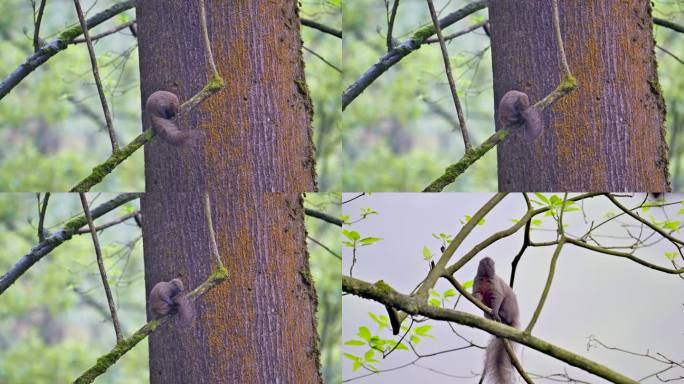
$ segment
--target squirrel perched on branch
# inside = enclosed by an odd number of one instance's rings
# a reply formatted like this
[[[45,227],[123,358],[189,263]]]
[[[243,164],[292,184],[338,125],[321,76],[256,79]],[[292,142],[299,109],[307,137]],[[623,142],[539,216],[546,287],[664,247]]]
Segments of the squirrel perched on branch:
[[[163,281],[156,284],[152,289],[149,296],[149,307],[153,318],[156,319],[171,314],[178,313],[181,321],[184,326],[191,326],[194,321],[194,310],[184,291],[184,286],[182,282],[178,277],[168,282]]]
[[[175,146],[193,146],[201,143],[204,137],[203,131],[196,129],[180,130],[174,120],[179,111],[179,100],[177,95],[171,92],[165,91],[156,91],[149,96],[145,104],[146,125],[165,141]]]
[[[524,136],[529,141],[533,141],[542,133],[543,129],[540,110],[533,105],[531,107],[527,93],[511,90],[504,95],[499,102],[498,111],[498,117],[501,123],[506,126],[521,125],[524,129]]]
[[[474,280],[473,291],[474,296],[484,304],[491,309],[491,314],[485,312],[485,317],[516,328],[519,328],[519,308],[516,296],[511,287],[495,273],[495,264],[493,259],[486,257],[480,261],[477,273]],[[513,366],[505,347],[505,340],[494,336],[487,346],[485,362],[484,375],[489,376],[492,383],[501,384],[513,384]]]

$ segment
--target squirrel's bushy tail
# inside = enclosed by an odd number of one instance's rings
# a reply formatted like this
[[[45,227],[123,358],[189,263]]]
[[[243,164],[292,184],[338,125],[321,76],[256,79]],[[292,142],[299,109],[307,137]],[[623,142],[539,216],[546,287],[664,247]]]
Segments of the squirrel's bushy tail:
[[[485,382],[493,384],[510,384],[514,383],[513,378],[514,368],[506,351],[503,338],[493,337],[489,343],[486,350],[485,369]]]
[[[179,316],[181,322],[184,326],[189,327],[193,325],[195,316],[194,309],[187,297],[184,293],[179,293],[174,299]]]

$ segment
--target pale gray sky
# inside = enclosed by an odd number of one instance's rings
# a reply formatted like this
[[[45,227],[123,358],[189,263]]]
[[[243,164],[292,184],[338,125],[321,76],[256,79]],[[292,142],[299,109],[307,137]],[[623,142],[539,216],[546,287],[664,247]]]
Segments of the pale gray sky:
[[[598,362],[637,380],[664,367],[645,359],[603,349],[587,349],[587,338],[592,334],[608,345],[637,352],[659,352],[680,362],[684,360],[684,279],[652,270],[628,260],[567,245],[562,251],[547,302],[533,332],[536,336]],[[350,226],[363,236],[382,237],[381,242],[358,249],[354,277],[371,282],[382,279],[402,293],[409,293],[427,273],[428,265],[422,255],[423,246],[428,246],[436,258],[440,255],[439,244],[430,234],[442,232],[455,235],[462,225],[459,220],[476,212],[493,194],[487,193],[448,193],[438,194],[374,193],[343,205],[343,213],[357,220],[361,208],[372,208],[380,212]],[[418,360],[416,365],[352,381],[358,383],[476,383],[479,378],[471,375],[482,370],[484,350],[470,348]],[[546,280],[553,247],[528,248],[520,263],[516,276],[515,289],[521,309],[521,323],[526,326],[536,306]],[[521,217],[526,208],[521,194],[510,194],[486,218],[486,223],[476,228],[456,252],[453,262],[491,234],[511,226],[511,219]],[[479,259],[488,255],[496,261],[497,273],[508,281],[513,257],[520,250],[523,230],[492,245],[455,274],[461,283],[473,279]],[[383,305],[348,295],[343,298],[343,342],[355,338],[359,326],[365,325],[378,334],[376,325],[367,313],[386,314]],[[530,372],[545,375],[566,372],[574,378],[593,383],[607,382],[528,348],[521,352],[522,365]],[[465,345],[444,323],[430,321],[435,339],[425,339],[416,347],[422,355]],[[604,196],[585,200],[585,210],[589,221],[600,222],[606,213],[618,211]],[[676,250],[667,240],[639,251],[635,254],[651,262],[668,267],[664,252]],[[396,351],[379,364],[380,369],[389,369],[412,361],[416,357],[412,352]],[[576,235],[587,230],[581,211],[566,214],[565,222],[569,233]],[[490,336],[483,331],[455,324],[456,331],[480,345],[486,344]],[[676,214],[683,206],[679,204],[668,208],[666,214],[660,209],[651,209],[646,213],[658,219],[683,217]],[[602,226],[596,233],[611,236],[625,236],[625,229],[618,224]],[[345,380],[368,373],[364,368],[352,373],[350,360],[343,358],[343,376]],[[348,276],[351,263],[351,249],[343,246],[343,273]],[[532,231],[534,241],[553,240],[554,231]],[[457,309],[482,314],[472,304],[462,299]],[[343,352],[361,355],[365,348],[343,345]],[[630,207],[636,205],[644,196],[620,200]],[[435,288],[441,292],[452,286],[441,280]],[[664,378],[684,376],[684,369],[666,374]],[[545,216],[543,228],[555,228],[552,219]],[[667,201],[682,200],[684,195],[667,195]],[[388,339],[392,334],[385,329],[380,334]],[[345,193],[343,201],[358,194]],[[643,383],[656,383],[658,379],[650,378]]]

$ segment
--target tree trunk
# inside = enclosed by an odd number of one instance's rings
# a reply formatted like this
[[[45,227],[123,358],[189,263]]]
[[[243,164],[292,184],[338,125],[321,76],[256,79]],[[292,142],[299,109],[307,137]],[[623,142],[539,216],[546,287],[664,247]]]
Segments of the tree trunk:
[[[312,112],[304,81],[296,2],[292,1],[207,1],[208,28],[217,67],[227,86],[179,121],[180,129],[201,128],[206,134],[205,144],[198,148],[174,147],[157,138],[145,146],[146,190],[142,203],[146,286],[148,294],[154,284],[180,275],[190,291],[211,275],[213,264],[202,205],[202,191],[210,191],[219,252],[230,275],[229,280],[196,302],[196,321],[188,330],[177,319],[152,334],[149,340],[150,383],[320,383],[318,340],[315,327],[316,296],[309,272],[302,202],[298,192],[315,189],[310,125]],[[174,90],[184,102],[207,84],[208,66],[202,47],[197,2],[178,1],[140,1],[137,10],[143,104],[149,94],[159,89]]]
[[[227,86],[179,121],[180,129],[198,128],[206,133],[205,145],[196,149],[174,147],[157,138],[145,146],[146,190],[195,191],[206,189],[245,195],[266,191],[302,192],[315,190],[313,148],[311,127],[312,109],[304,77],[297,2],[293,0],[266,1],[207,0],[207,21],[210,40],[218,71]],[[178,94],[182,103],[202,89],[209,79],[209,66],[203,50],[197,1],[174,0],[170,1],[141,1],[136,8],[139,45],[142,103],[156,90],[171,90]]]
[[[319,383],[319,355],[315,325],[316,295],[309,272],[302,202],[298,194],[266,193],[252,198],[234,199],[224,195],[212,195],[213,215],[219,251],[230,275],[229,280],[196,302],[196,323],[187,330],[176,318],[168,327],[153,333],[149,340],[150,383]],[[145,276],[147,292],[159,281],[167,281],[180,275],[189,291],[201,283],[213,272],[209,238],[203,216],[202,197],[197,195],[148,193],[142,199]]]
[[[514,135],[498,146],[498,171],[499,189],[505,191],[541,191],[560,190],[583,191],[663,191],[669,189],[667,144],[665,138],[665,107],[657,77],[650,2],[641,0],[578,1],[559,1],[561,31],[570,68],[578,82],[578,88],[543,113],[544,134],[530,144],[520,135]],[[553,29],[551,1],[546,0],[490,0],[489,11],[492,28],[492,49],[495,105],[508,90],[516,89],[528,93],[531,102],[536,102],[555,88],[561,80],[560,56]],[[497,130],[503,127],[497,122]]]

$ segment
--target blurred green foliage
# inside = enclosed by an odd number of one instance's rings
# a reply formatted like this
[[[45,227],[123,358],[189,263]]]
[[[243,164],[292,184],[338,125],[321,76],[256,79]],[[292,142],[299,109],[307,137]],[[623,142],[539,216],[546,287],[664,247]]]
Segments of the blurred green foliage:
[[[389,69],[345,109],[342,139],[344,157],[342,175],[343,191],[419,191],[443,173],[446,167],[462,157],[464,151],[461,133],[455,129],[457,123],[439,46],[432,44],[423,47]],[[480,28],[447,43],[453,72],[472,142],[479,144],[493,132],[494,118],[490,42],[484,31]],[[343,22],[345,37],[343,51],[343,87],[348,87],[386,52],[387,16],[386,4],[392,5],[393,1],[373,0],[354,0],[343,3]],[[668,109],[667,125],[672,148],[670,155],[673,191],[680,190],[684,182],[682,158],[683,139],[679,133],[684,125],[684,79],[679,75],[684,68],[680,62],[658,49],[659,75]],[[447,191],[491,191],[498,189],[496,150],[492,150],[467,170]],[[432,24],[425,0],[401,0],[392,36],[402,43],[422,26]],[[655,35],[658,44],[684,60],[684,40],[682,34],[656,26]],[[654,16],[684,24],[684,2],[654,1]],[[457,32],[487,19],[486,8],[444,30],[445,35]],[[435,6],[442,17],[471,2],[464,0],[435,0]]]
[[[76,235],[39,261],[0,296],[0,383],[46,383],[69,382],[94,363],[96,357],[112,348],[116,341],[109,315],[90,235]],[[129,221],[105,230],[99,234],[104,260],[122,327],[125,332],[130,332],[146,320],[141,233],[133,221]],[[5,272],[37,242],[38,205],[35,194],[19,194],[1,193],[0,198],[0,242],[5,252],[0,253],[0,271]],[[97,381],[104,383],[148,383],[147,343],[145,339]],[[69,218],[82,213],[78,194],[52,194],[45,221],[47,230],[54,231],[62,227]],[[99,225],[136,210],[138,206],[137,199],[96,220]],[[113,198],[115,194],[93,194],[87,195],[93,207]]]
[[[319,191],[341,191],[341,134],[340,130],[341,116],[341,74],[309,51],[304,50],[306,79],[314,106],[314,116],[313,125],[316,150],[316,168],[318,175]],[[315,29],[302,26],[301,30],[304,46],[319,55],[338,68],[342,68],[342,43],[340,39]],[[339,30],[342,28],[342,12],[340,0],[306,0],[301,2],[300,16]]]

